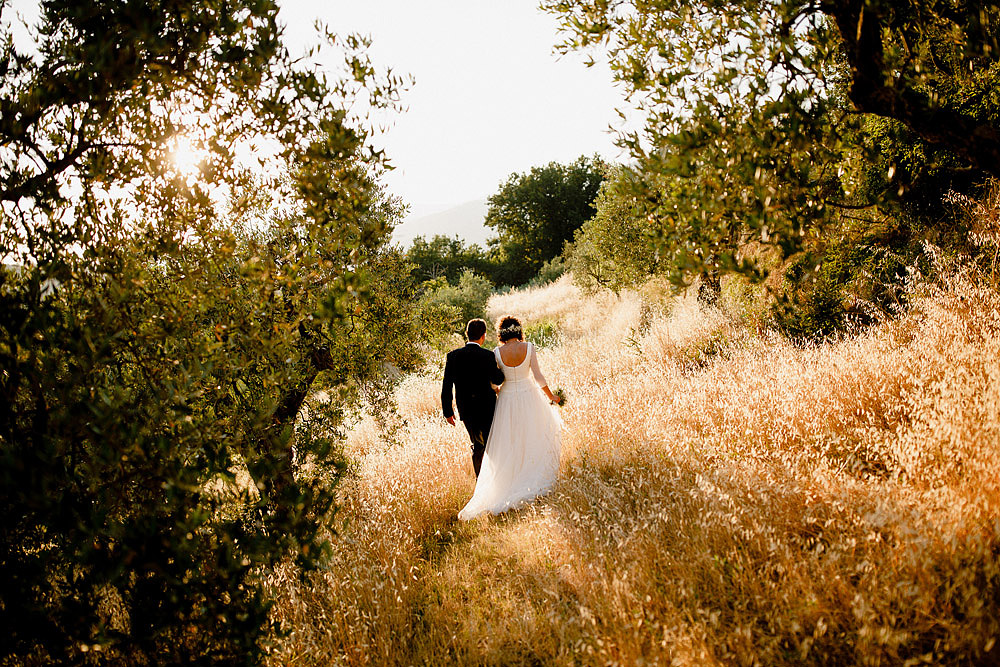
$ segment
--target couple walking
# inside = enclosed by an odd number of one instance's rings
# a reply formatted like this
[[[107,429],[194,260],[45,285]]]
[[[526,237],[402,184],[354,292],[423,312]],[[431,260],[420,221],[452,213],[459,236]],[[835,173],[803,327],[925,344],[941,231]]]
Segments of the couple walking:
[[[459,513],[459,519],[468,520],[486,512],[497,514],[546,492],[554,482],[558,471],[561,439],[561,420],[548,404],[561,402],[551,392],[541,372],[533,344],[524,341],[522,326],[517,318],[507,316],[500,320],[498,331],[499,346],[491,352],[483,347],[488,325],[481,319],[470,320],[466,328],[467,345],[447,354],[442,391],[443,416],[454,426],[453,397],[472,444],[472,458],[477,481],[473,497]]]

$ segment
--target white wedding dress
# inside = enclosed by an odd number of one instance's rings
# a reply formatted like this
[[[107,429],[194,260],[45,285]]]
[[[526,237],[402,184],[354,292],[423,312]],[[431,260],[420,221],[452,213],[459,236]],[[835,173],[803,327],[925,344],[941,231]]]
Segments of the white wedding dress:
[[[497,514],[514,507],[548,491],[554,483],[558,472],[561,442],[561,420],[540,388],[547,384],[541,372],[533,344],[529,343],[524,362],[514,367],[505,365],[497,348],[495,355],[505,378],[500,390],[480,472],[473,496],[459,514],[459,520],[468,520],[487,512]]]

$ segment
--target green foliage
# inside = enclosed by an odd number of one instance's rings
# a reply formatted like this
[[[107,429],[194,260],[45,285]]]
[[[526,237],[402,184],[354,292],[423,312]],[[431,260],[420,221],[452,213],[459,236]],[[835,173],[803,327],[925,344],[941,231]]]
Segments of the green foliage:
[[[821,271],[813,279],[809,288],[795,291],[792,298],[776,304],[774,310],[776,320],[779,325],[793,340],[803,341],[828,336],[841,331],[847,323],[846,310],[844,304],[845,294],[841,285],[837,283],[832,273],[828,271]]]
[[[485,318],[487,303],[494,290],[490,281],[467,269],[461,275],[456,285],[451,285],[442,277],[423,283],[424,293],[421,299],[421,306],[434,315],[438,320],[446,323],[447,330],[462,334],[468,321],[475,318]]]
[[[556,256],[543,264],[534,278],[529,283],[530,286],[542,286],[554,282],[564,275],[568,269],[568,263],[561,254]]]
[[[561,387],[557,387],[553,392],[553,396],[558,399],[558,403],[560,408],[565,407],[567,403],[568,397],[567,393]]]
[[[452,238],[442,235],[436,235],[428,241],[422,236],[417,236],[406,252],[406,258],[414,266],[414,270],[419,280],[429,280],[444,277],[449,284],[455,285],[464,271],[470,270],[482,275],[488,275],[492,267],[485,251],[476,244],[467,245],[457,236]]]
[[[620,142],[631,151],[639,177],[634,182],[637,219],[648,221],[662,260],[680,283],[706,271],[740,272],[759,280],[762,270],[739,252],[746,242],[764,243],[789,258],[842,224],[842,214],[889,200],[890,195],[906,197],[908,186],[918,187],[924,166],[931,175],[940,163],[951,161],[981,180],[984,173],[1000,173],[1000,126],[995,105],[998,66],[998,3],[895,3],[884,1],[805,4],[791,0],[773,3],[654,2],[551,0],[543,5],[561,17],[571,36],[563,48],[604,48],[617,77],[647,115],[644,131],[624,134]],[[914,136],[900,137],[900,151],[909,152],[913,165],[880,164],[882,145],[871,124],[875,116],[892,119]],[[908,149],[915,137],[932,150],[919,155]],[[850,174],[860,175],[870,186],[863,192]],[[885,175],[880,183],[869,164]]]
[[[535,167],[529,173],[511,175],[500,191],[489,198],[489,207],[485,223],[497,231],[498,237],[490,241],[492,259],[496,267],[495,284],[521,286],[536,276],[544,264],[562,253],[565,243],[573,238],[573,234],[594,212],[593,203],[603,178],[603,163],[597,158],[582,157],[567,166],[553,162],[543,167]]]
[[[905,227],[897,223],[885,222],[878,224],[867,222],[845,229],[840,236],[811,252],[803,253],[791,261],[784,274],[786,291],[771,309],[776,321],[792,338],[800,340],[817,338],[839,333],[852,326],[866,325],[898,311],[904,297],[903,283],[908,273],[907,268],[920,260]]]
[[[704,368],[717,359],[729,346],[731,342],[723,331],[716,330],[706,336],[699,338],[678,350],[678,361],[682,368],[688,371],[694,371]]]
[[[649,223],[640,213],[641,207],[631,186],[636,175],[624,167],[618,166],[610,169],[608,179],[603,182],[595,202],[596,213],[575,234],[574,240],[567,250],[567,265],[573,274],[575,282],[585,289],[609,288],[617,292],[624,288],[635,287],[662,270],[653,237],[649,234]]]
[[[731,316],[739,319],[746,323],[753,329],[758,331],[773,321],[773,301],[764,285],[754,283],[744,276],[736,274],[730,274],[720,279],[720,289],[718,306]]]
[[[425,308],[420,299],[423,288],[412,273],[412,266],[401,252],[395,249],[379,248],[370,267],[372,277],[370,290],[365,300],[359,303],[358,315],[349,318],[353,336],[343,338],[352,348],[358,349],[359,336],[364,335],[365,344],[361,349],[363,355],[352,364],[357,369],[363,361],[367,365],[365,377],[377,377],[379,367],[389,360],[399,371],[410,372],[418,370],[424,362],[418,343],[429,340],[432,332],[442,327],[442,314],[433,308]]]
[[[366,407],[371,411],[387,441],[391,443],[397,440],[399,430],[405,423],[398,413],[395,397],[396,386],[405,374],[419,370],[426,360],[427,345],[436,346],[442,342],[442,333],[448,330],[453,311],[450,306],[431,303],[420,299],[422,289],[412,272],[413,268],[399,249],[381,247],[375,251],[369,264],[372,278],[369,292],[349,318],[349,329],[341,333],[345,352],[351,355],[340,367],[352,369],[351,382],[357,382]]]
[[[0,662],[163,664],[259,662],[272,629],[259,580],[261,569],[290,556],[309,567],[325,553],[325,525],[335,510],[334,486],[342,466],[336,445],[337,427],[357,394],[390,364],[406,369],[417,365],[412,344],[424,326],[405,306],[416,287],[384,244],[401,207],[374,184],[381,162],[344,108],[354,94],[366,93],[378,104],[392,105],[394,81],[375,82],[360,39],[346,38],[348,79],[328,81],[300,68],[281,44],[274,3],[200,0],[153,5],[114,1],[86,4],[59,0],[43,3],[37,58],[16,52],[5,28],[0,89],[0,198],[4,203],[0,257],[17,268],[0,272],[0,564]],[[233,147],[251,139],[279,146],[262,170],[233,159]],[[206,151],[197,173],[184,173],[170,157],[172,143],[187,138]],[[335,402],[316,406],[307,424],[299,412],[320,378],[336,383]]]

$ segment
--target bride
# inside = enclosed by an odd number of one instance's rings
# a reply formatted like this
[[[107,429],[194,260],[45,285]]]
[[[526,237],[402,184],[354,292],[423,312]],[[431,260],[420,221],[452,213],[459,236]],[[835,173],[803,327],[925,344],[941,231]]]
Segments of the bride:
[[[533,344],[524,341],[521,323],[517,318],[506,316],[499,321],[498,336],[501,344],[494,352],[505,379],[499,391],[492,426],[488,437],[481,470],[473,496],[459,514],[459,520],[468,520],[487,512],[498,514],[548,491],[554,482],[558,471],[561,441],[561,421],[549,404],[561,402],[550,390],[541,372]]]

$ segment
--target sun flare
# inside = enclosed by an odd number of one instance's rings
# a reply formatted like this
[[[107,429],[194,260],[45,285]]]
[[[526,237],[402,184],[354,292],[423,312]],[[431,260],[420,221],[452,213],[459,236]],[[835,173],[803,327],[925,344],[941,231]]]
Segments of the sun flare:
[[[179,135],[172,140],[169,149],[169,160],[180,173],[190,176],[196,175],[207,157],[207,151],[189,136]]]

